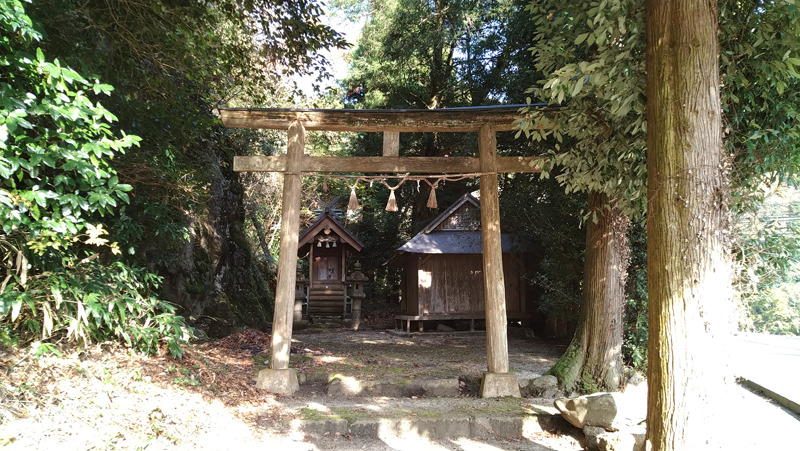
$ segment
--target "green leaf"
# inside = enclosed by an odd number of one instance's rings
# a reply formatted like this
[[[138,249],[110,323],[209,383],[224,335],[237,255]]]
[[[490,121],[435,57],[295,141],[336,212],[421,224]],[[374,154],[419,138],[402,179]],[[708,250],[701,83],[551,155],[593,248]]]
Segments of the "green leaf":
[[[572,93],[572,97],[576,97],[581,91],[583,87],[585,82],[589,77],[585,77],[579,77],[573,89]]]

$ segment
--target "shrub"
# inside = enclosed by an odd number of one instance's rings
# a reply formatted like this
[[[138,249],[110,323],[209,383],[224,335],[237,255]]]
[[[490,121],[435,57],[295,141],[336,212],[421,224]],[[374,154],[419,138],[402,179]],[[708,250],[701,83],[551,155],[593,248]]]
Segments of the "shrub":
[[[113,88],[92,77],[85,77],[57,60],[49,61],[36,43],[41,37],[19,0],[0,0],[0,175],[0,257],[5,265],[0,271],[0,340],[10,343],[28,342],[38,338],[62,338],[82,344],[112,338],[122,339],[136,349],[152,352],[165,340],[172,355],[181,355],[179,342],[189,332],[182,318],[174,314],[174,307],[150,295],[160,279],[146,271],[117,262],[100,264],[98,250],[118,254],[118,246],[106,239],[102,217],[115,213],[119,205],[128,202],[129,185],[121,183],[111,164],[112,158],[140,141],[138,137],[115,132],[111,127],[116,117],[95,99],[100,95],[110,95]]]
[[[157,351],[163,342],[173,356],[180,357],[182,353],[180,343],[188,338],[191,332],[182,317],[175,315],[175,307],[151,295],[158,285],[161,279],[143,269],[130,267],[120,262],[105,265],[95,260],[81,261],[52,272],[42,272],[24,281],[15,276],[0,292],[0,335],[14,344],[25,344],[39,340],[65,339],[82,345],[112,339],[124,340],[133,349],[149,353]]]

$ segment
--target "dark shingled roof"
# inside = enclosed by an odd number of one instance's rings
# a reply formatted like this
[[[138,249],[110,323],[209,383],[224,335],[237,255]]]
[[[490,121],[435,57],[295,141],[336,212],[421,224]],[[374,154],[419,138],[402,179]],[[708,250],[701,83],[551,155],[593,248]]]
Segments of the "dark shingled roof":
[[[428,226],[398,249],[396,253],[390,258],[387,264],[392,265],[398,264],[404,255],[412,253],[417,254],[482,254],[482,240],[481,231],[435,230],[445,219],[453,214],[463,205],[468,202],[480,208],[479,199],[469,194],[465,194],[433,220]],[[502,253],[524,253],[533,251],[537,248],[533,241],[521,235],[508,234],[502,233],[501,238]]]
[[[435,232],[418,234],[398,249],[399,252],[430,254],[477,254],[482,253],[482,240],[480,231],[439,231]],[[524,253],[533,249],[532,243],[523,237],[515,235],[501,234],[501,241],[502,253]]]

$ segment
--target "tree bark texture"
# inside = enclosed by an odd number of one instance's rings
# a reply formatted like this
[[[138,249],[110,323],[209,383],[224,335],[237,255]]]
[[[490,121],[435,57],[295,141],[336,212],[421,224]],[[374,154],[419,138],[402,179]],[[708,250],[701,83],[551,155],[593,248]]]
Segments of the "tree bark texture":
[[[714,421],[721,417],[724,400],[716,397],[723,394],[727,364],[721,343],[727,334],[726,310],[730,308],[731,290],[728,260],[727,164],[722,147],[718,63],[718,18],[716,0],[652,0],[647,2],[647,49],[646,54],[648,209],[647,213],[649,325],[648,356],[648,440],[654,450],[704,450],[725,434],[714,427]]]
[[[589,195],[590,212],[597,215],[597,223],[590,218],[587,224],[583,295],[579,324],[572,341],[566,352],[548,373],[556,376],[564,389],[588,392],[619,389],[623,372],[622,354],[623,332],[623,317],[625,301],[625,289],[630,250],[626,235],[630,222],[627,216],[604,194],[592,191]]]

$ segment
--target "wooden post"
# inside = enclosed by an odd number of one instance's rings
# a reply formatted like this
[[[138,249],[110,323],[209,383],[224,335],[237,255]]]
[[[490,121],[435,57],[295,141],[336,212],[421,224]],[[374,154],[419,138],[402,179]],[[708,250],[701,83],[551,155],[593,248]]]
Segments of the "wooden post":
[[[495,132],[488,126],[482,126],[479,132],[479,155],[481,163],[481,172],[488,173],[480,176],[480,191],[483,255],[484,296],[485,301],[487,344],[487,358],[489,373],[508,373],[507,325],[504,276],[503,272],[499,208],[499,194],[496,167],[496,141]]]
[[[310,288],[313,283],[313,279],[314,259],[314,250],[315,244],[313,240],[312,240],[310,244],[309,253],[309,263],[308,274],[309,282],[309,286]]]
[[[340,256],[341,254],[340,263],[340,280],[342,283],[346,282],[346,253],[345,248],[343,242],[341,242],[340,251],[341,251]]]
[[[383,131],[383,156],[399,156],[399,132],[395,131]]]
[[[273,325],[270,368],[278,370],[288,369],[289,363],[294,301],[294,288],[296,281],[296,268],[299,232],[299,215],[302,183],[301,164],[305,141],[305,130],[302,123],[296,121],[288,128],[288,140],[286,170],[284,174],[284,181],[282,201],[281,235]]]
[[[484,295],[486,322],[487,360],[488,372],[483,376],[480,392],[481,397],[521,396],[515,375],[509,373],[507,334],[507,319],[500,225],[499,194],[497,175],[496,139],[494,128],[488,125],[484,125],[479,130],[478,142],[481,170],[484,174],[480,176],[481,229],[482,233]]]
[[[343,320],[346,316],[347,312],[346,310],[347,302],[348,293],[347,295],[346,276],[346,269],[345,265],[346,263],[345,252],[345,248],[343,243],[339,243],[343,245],[340,248],[341,255],[340,264],[340,280],[342,284],[343,290],[343,305],[342,316]]]

